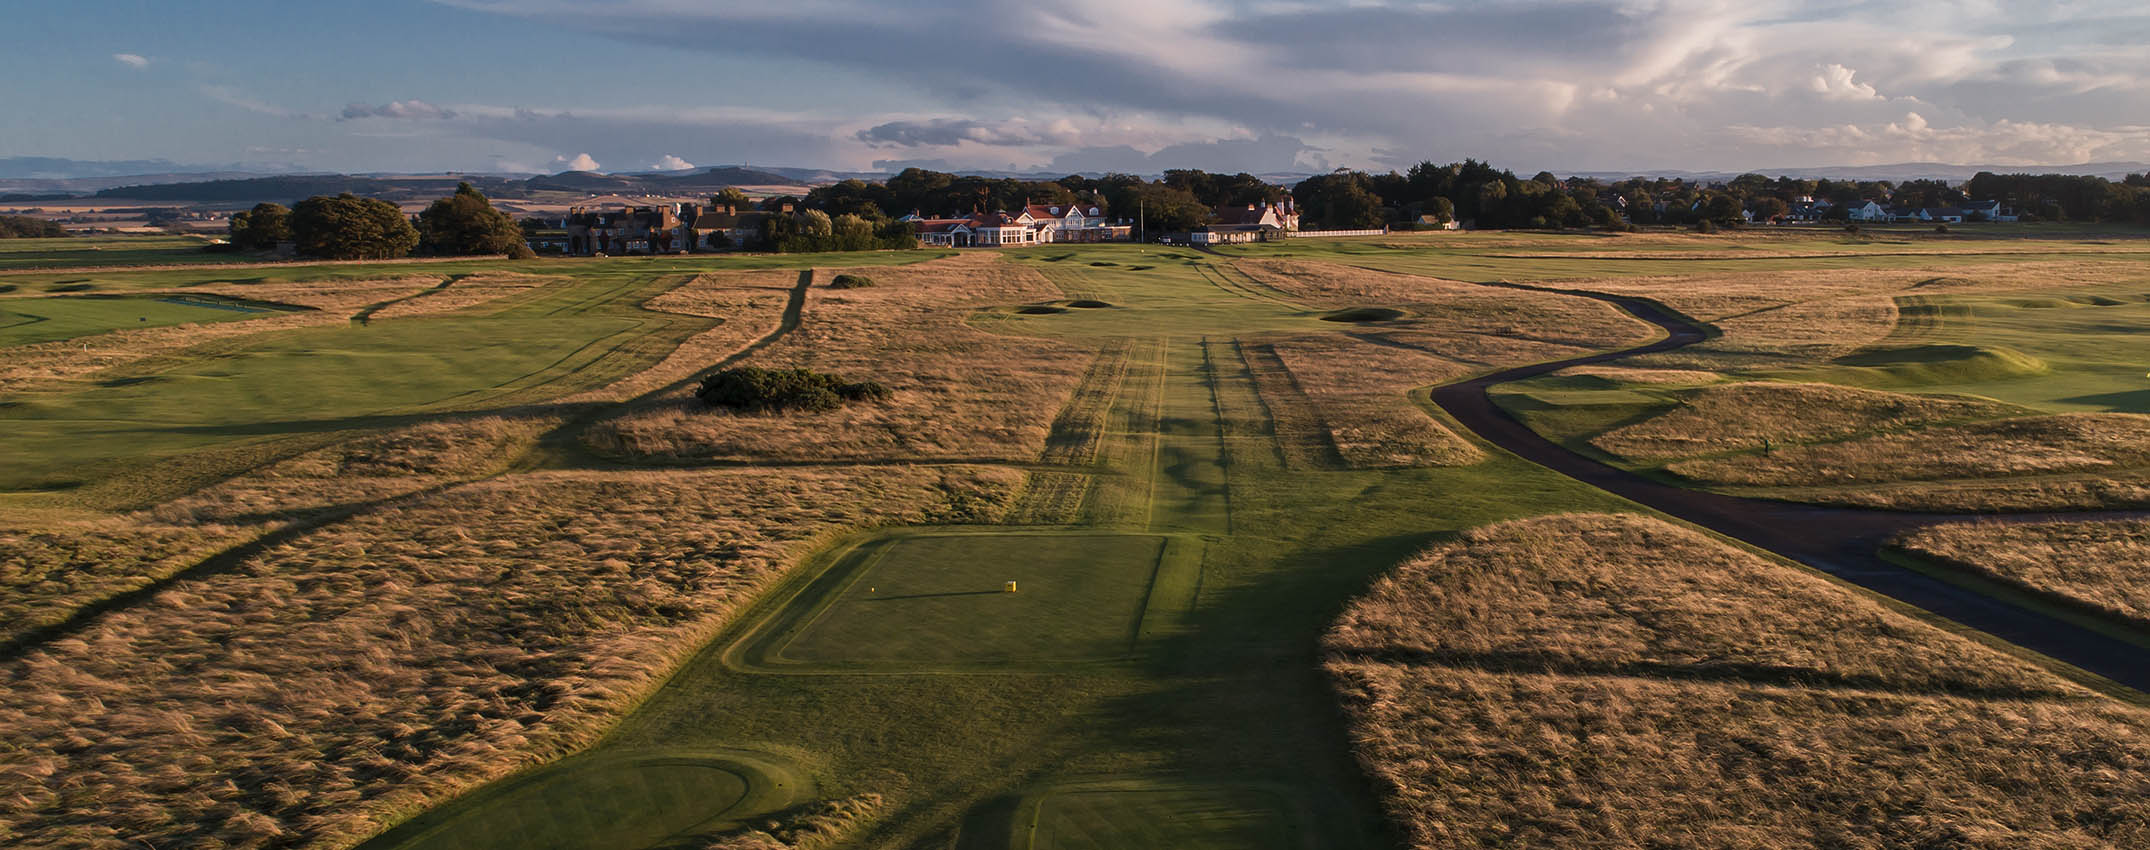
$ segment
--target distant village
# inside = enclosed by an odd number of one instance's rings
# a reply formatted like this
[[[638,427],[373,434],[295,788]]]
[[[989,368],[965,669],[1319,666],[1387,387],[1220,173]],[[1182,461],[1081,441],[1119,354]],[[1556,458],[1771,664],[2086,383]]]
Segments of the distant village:
[[[750,247],[767,232],[767,220],[776,216],[797,216],[803,213],[794,200],[780,197],[757,204],[732,202],[637,204],[617,196],[572,207],[561,221],[562,235],[553,238],[549,246],[574,256],[677,253],[736,250]],[[1019,210],[975,213],[965,216],[928,216],[915,211],[896,220],[909,226],[921,245],[929,247],[978,248],[1054,244],[1124,242],[1134,240],[1137,219],[1109,218],[1097,204],[1029,204]],[[1161,238],[1193,245],[1242,243],[1283,239],[1300,231],[1300,216],[1289,198],[1279,202],[1215,208],[1207,225]]]

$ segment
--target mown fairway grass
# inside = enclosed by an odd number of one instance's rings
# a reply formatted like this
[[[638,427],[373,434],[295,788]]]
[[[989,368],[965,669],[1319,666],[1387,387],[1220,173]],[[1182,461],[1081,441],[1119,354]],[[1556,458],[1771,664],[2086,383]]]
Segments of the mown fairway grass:
[[[936,669],[1115,659],[1133,652],[1153,584],[1163,577],[1167,540],[1154,535],[948,535],[901,537],[853,555],[858,562],[811,616],[769,658],[790,668]]]
[[[204,296],[72,297],[0,299],[0,347],[68,339],[127,328],[157,327],[191,323],[235,321],[265,316],[292,309],[278,305]]]
[[[1428,233],[1345,239],[1294,239],[1278,245],[1225,246],[1219,251],[1229,256],[1318,260],[1382,270],[1476,282],[1511,281],[1557,281],[1649,276],[1690,276],[1790,270],[1921,268],[1933,264],[2070,262],[2143,263],[2150,254],[2137,235],[2115,240],[2096,232],[2013,228],[1989,231],[2002,238],[1962,238],[1924,234],[1882,232],[1870,237],[1851,237],[1839,232],[1804,230],[1713,236],[1662,234]]]
[[[282,331],[200,346],[178,363],[159,363],[106,375],[89,387],[23,397],[0,411],[14,448],[0,464],[0,488],[11,490],[70,489],[103,480],[117,473],[229,444],[366,427],[425,412],[478,409],[514,400],[533,401],[602,385],[644,367],[711,321],[641,310],[636,304],[677,282],[663,277],[625,275],[590,278],[538,292],[516,304],[487,313],[414,318],[392,322]]]
[[[206,240],[195,237],[155,235],[134,236],[93,236],[41,239],[0,239],[0,270],[79,267],[217,263],[228,263],[245,260],[242,255],[214,254],[203,251]]]
[[[1957,393],[1984,396],[2054,412],[2103,411],[2150,413],[2150,301],[2150,285],[2134,284],[2089,289],[2031,292],[2015,295],[1916,295],[1897,298],[1901,318],[1897,332],[1870,351],[1838,359],[1835,363],[1784,373],[1784,377],[1929,393]]]
[[[1026,812],[1030,817],[1019,820],[1011,850],[1119,850],[1123,848],[1182,848],[1186,850],[1300,850],[1311,837],[1289,817],[1292,801],[1265,789],[1220,787],[1213,788],[1068,790],[1043,796]]]

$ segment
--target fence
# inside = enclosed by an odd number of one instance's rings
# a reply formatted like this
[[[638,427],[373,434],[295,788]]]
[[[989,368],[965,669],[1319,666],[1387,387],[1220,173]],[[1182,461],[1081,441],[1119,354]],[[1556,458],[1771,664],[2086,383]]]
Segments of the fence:
[[[1387,235],[1389,231],[1387,227],[1377,229],[1349,230],[1288,231],[1287,235],[1292,238],[1328,237],[1371,236]]]

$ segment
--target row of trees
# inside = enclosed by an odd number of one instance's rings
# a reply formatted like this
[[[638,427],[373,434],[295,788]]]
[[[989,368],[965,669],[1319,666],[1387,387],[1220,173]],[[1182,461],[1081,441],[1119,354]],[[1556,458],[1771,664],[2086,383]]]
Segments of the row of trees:
[[[1441,221],[1458,220],[1489,228],[1598,226],[1617,229],[1633,224],[1684,225],[1740,223],[1749,209],[1758,220],[1780,217],[1805,198],[1828,202],[1837,219],[1867,201],[1911,207],[1953,207],[1975,200],[1997,200],[2029,219],[2150,222],[2150,175],[2131,175],[2119,182],[2089,176],[1980,173],[1961,186],[1925,179],[1899,182],[1808,179],[1745,174],[1718,185],[1667,178],[1638,178],[1609,182],[1586,178],[1561,179],[1545,171],[1526,180],[1473,159],[1446,165],[1423,162],[1402,173],[1374,174],[1345,170],[1304,180],[1291,190],[1308,227],[1357,229],[1430,217]]]
[[[11,238],[54,238],[68,235],[66,230],[58,223],[44,219],[28,216],[5,215],[0,217],[0,239]]]
[[[470,184],[462,182],[453,195],[435,201],[414,219],[405,217],[395,203],[346,194],[313,196],[290,207],[266,202],[231,217],[229,243],[237,250],[272,250],[289,241],[299,255],[332,259],[382,259],[404,257],[416,250],[436,256],[503,254],[519,257],[530,254],[521,228]]]
[[[1470,221],[1483,228],[1528,227],[1623,226],[1621,216],[1602,202],[1594,182],[1563,181],[1544,171],[1528,180],[1471,158],[1462,162],[1443,165],[1423,161],[1405,173],[1370,174],[1346,169],[1314,177],[1293,186],[1292,194],[1308,228],[1355,229],[1378,227],[1391,222],[1415,222],[1426,216],[1438,221]]]
[[[763,218],[758,248],[779,253],[797,253],[839,251],[896,250],[916,248],[919,242],[908,224],[885,218],[873,219],[849,212],[831,216],[823,210],[805,209],[794,215],[774,214]]]

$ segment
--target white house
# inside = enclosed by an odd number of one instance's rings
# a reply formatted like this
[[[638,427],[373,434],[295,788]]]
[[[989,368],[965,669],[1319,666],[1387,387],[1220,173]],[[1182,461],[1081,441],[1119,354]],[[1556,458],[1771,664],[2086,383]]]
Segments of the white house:
[[[932,246],[961,247],[996,247],[1035,244],[1039,242],[1038,233],[1027,219],[1003,213],[979,213],[963,219],[930,219],[908,216],[904,219],[915,224],[921,244]]]
[[[1888,221],[1891,217],[1889,210],[1874,200],[1868,200],[1861,203],[1848,206],[1848,219],[1852,221],[1862,221],[1867,222]]]

